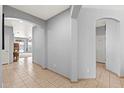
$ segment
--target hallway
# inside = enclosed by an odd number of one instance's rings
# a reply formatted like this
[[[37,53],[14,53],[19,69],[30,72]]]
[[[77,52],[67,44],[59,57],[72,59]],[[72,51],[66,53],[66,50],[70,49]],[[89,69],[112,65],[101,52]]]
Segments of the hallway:
[[[105,65],[103,64],[97,63],[97,78],[95,79],[91,79],[79,80],[79,82],[77,83],[72,83],[67,79],[66,78],[51,71],[42,69],[39,65],[35,64],[32,63],[32,58],[30,57],[28,58],[22,58],[18,61],[20,62],[15,62],[12,64],[7,65],[3,65],[3,75],[4,87],[7,88],[13,88],[11,87],[18,88],[56,88],[54,87],[61,88],[90,88],[99,87],[97,88],[104,87],[102,88],[111,87],[124,87],[124,78],[119,78],[115,75],[112,73],[105,70]]]

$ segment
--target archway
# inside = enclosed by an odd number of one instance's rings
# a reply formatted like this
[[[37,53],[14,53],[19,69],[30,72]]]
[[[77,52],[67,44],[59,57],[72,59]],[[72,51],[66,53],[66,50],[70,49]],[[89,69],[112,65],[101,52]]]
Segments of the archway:
[[[14,62],[18,61],[19,58],[29,57],[33,57],[31,56],[32,54],[32,32],[33,28],[35,25],[34,23],[24,20],[16,18],[11,18],[5,17],[5,24],[4,28],[8,27],[6,26],[12,27],[13,33],[12,32],[13,36],[13,41],[12,39],[13,43],[13,47],[15,47],[10,49],[13,49],[13,53],[10,54],[13,54],[14,58],[13,56],[13,61],[16,61]],[[18,54],[16,53],[17,51],[18,53]],[[5,40],[6,42],[6,39]]]
[[[107,70],[106,69],[118,75],[120,74],[119,69],[120,69],[119,66],[120,57],[119,56],[120,51],[119,49],[120,45],[119,41],[120,43],[120,21],[116,19],[112,18],[101,18],[97,20],[96,21],[96,48],[96,69],[97,75],[96,73],[96,78],[100,76],[98,76],[101,72],[101,70]],[[102,65],[102,69],[101,68]]]

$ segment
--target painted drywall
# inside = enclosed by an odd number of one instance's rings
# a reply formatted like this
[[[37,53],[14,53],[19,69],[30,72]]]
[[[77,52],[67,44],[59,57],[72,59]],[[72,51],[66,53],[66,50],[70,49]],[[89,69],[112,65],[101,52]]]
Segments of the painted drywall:
[[[123,64],[120,68],[119,69],[121,69],[120,75],[124,74],[124,63],[123,63],[124,59],[122,56],[123,53],[121,52],[124,52],[124,48],[123,50],[124,45],[123,36],[122,37],[124,27],[122,26],[124,22],[124,20],[123,15],[124,17],[123,11],[109,10],[100,9],[84,8],[83,7],[80,9],[80,13],[78,19],[78,32],[79,30],[78,39],[78,43],[79,41],[78,45],[79,49],[78,47],[78,56],[79,54],[78,61],[78,65],[79,79],[86,78],[95,78],[96,76],[96,33],[95,29],[96,25],[94,24],[96,24],[96,20],[100,19],[101,18],[112,18],[116,19],[120,21],[120,27],[121,33],[120,31],[121,35],[121,40],[120,42],[122,43],[119,43],[121,51],[120,53],[121,55],[121,61],[117,63],[120,64],[120,63]],[[114,68],[117,70],[118,71],[118,68]],[[113,64],[108,64],[111,65]],[[116,74],[118,74],[117,72]]]
[[[44,28],[41,28],[43,27],[36,25],[38,26],[33,27],[33,29],[32,34],[33,32],[32,41],[32,48],[33,46],[32,50],[33,48],[32,52],[33,58],[33,62],[38,64],[42,66],[44,69],[45,67],[45,61],[46,63],[45,58],[45,32]]]
[[[54,71],[67,77],[70,77],[70,65],[72,60],[71,59],[71,32],[70,25],[71,20],[70,13],[69,11],[66,11],[58,15],[47,21],[47,40],[48,38],[47,43],[48,51],[47,53],[48,57],[47,68],[52,70],[53,71]]]
[[[14,45],[13,47],[14,43],[14,39],[13,28],[8,26],[6,26],[4,27],[5,31],[5,52],[7,52],[9,56],[8,55],[9,60],[8,58],[10,64],[11,63],[13,62],[13,49]],[[6,63],[5,61],[4,64]]]
[[[1,56],[2,44],[2,5],[0,5],[0,89],[2,86],[2,65]]]
[[[34,34],[32,34],[33,36],[32,37],[37,40],[33,40],[32,38],[32,45],[33,49],[32,47],[33,51],[32,49],[33,53],[32,51],[33,62],[41,65],[44,67],[46,57],[43,55],[46,55],[44,51],[46,47],[43,46],[47,45],[45,43],[45,38],[46,38],[44,34],[45,32],[44,33],[45,29],[45,21],[44,21],[41,19],[36,17],[29,14],[16,9],[9,6],[4,5],[6,6],[3,7],[3,11],[5,15],[5,17],[10,18],[16,18],[25,20],[33,23],[36,24],[36,28],[33,28],[34,31],[32,33]],[[36,30],[36,34],[35,32]]]
[[[110,71],[115,73],[120,76],[120,22],[115,20],[109,19],[106,21],[106,68],[110,70]]]
[[[70,77],[71,81],[75,81],[74,82],[78,80],[78,72],[77,74],[78,70],[77,59],[78,57],[77,52],[78,48],[77,44],[78,46],[78,41],[77,43],[78,39],[77,41],[78,37],[77,39],[78,35],[78,31],[77,20],[76,18],[71,18],[71,31],[72,45],[71,44],[72,48],[71,52],[72,58],[72,62],[70,64]]]
[[[106,61],[106,26],[102,26],[100,27],[96,27],[96,62],[105,63]]]

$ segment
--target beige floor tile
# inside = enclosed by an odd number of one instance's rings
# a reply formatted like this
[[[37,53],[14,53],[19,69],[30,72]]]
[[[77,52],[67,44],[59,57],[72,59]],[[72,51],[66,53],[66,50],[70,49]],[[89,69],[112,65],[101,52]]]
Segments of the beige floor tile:
[[[108,87],[117,88],[124,87],[124,78],[120,78],[105,69],[105,65],[100,63],[97,63],[96,69],[97,71],[96,79],[87,79],[79,80],[79,82],[73,83],[69,80],[66,78],[60,75],[48,70],[44,69],[40,66],[36,64],[32,63],[32,62],[31,58],[22,58],[18,61],[20,62],[15,62],[11,64],[7,65],[3,65],[3,78],[4,88],[110,88]]]

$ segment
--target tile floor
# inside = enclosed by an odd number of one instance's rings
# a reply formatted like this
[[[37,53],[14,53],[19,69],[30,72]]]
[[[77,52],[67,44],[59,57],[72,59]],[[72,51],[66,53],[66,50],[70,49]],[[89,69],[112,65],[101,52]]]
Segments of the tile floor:
[[[108,88],[110,87],[115,88],[119,88],[124,87],[124,78],[120,78],[115,75],[112,73],[106,70],[105,69],[105,65],[103,64],[97,63],[97,78],[95,79],[90,79],[78,80],[80,81],[76,83],[72,83],[67,79],[66,78],[51,71],[42,69],[39,65],[33,64],[31,59],[33,59],[30,57],[28,58],[20,58],[19,62],[15,62],[12,64],[7,65],[3,65],[3,87],[6,88]]]

